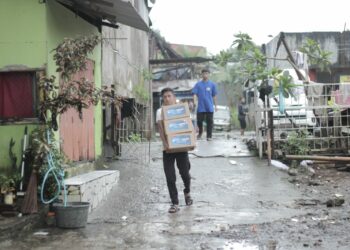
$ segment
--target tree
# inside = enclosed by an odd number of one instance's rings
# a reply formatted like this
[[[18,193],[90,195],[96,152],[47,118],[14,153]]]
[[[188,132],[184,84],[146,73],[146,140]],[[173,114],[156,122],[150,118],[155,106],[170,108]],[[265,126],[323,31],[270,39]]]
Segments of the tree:
[[[321,71],[326,71],[330,72],[330,67],[331,63],[329,60],[330,55],[331,57],[332,52],[322,50],[319,44],[315,41],[313,39],[307,38],[306,42],[303,45],[299,50],[304,53],[307,54],[309,62],[312,65],[317,65],[320,67]]]

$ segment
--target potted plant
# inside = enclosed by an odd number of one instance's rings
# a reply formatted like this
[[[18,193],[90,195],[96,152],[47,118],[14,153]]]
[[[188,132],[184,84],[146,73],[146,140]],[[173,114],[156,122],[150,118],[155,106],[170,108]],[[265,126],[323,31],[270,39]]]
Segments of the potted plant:
[[[0,176],[0,186],[1,194],[3,195],[3,199],[4,203],[8,205],[12,205],[13,203],[14,195],[16,188],[17,183],[20,181],[20,176],[17,174],[12,174],[8,175],[2,174]]]

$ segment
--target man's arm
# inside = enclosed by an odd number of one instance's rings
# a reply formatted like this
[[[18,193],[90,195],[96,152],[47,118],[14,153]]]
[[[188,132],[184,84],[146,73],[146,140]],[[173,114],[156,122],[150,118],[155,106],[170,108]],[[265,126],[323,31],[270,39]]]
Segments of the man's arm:
[[[195,94],[193,94],[193,95],[194,104],[197,110],[198,107],[198,96]]]
[[[217,96],[215,96],[217,95],[213,96],[213,99],[215,107],[215,112],[217,112],[218,111],[217,106]]]
[[[164,150],[167,150],[169,147],[166,139],[164,127],[162,120],[161,120],[157,122],[159,134],[163,144]]]

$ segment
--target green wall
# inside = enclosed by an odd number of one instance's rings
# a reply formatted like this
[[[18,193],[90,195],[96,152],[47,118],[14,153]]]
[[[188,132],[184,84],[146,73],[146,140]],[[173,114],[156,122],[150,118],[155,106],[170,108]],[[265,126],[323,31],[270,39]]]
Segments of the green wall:
[[[53,54],[51,51],[66,37],[71,38],[76,38],[80,36],[100,35],[98,29],[76,15],[55,1],[53,0],[47,0],[47,23],[48,45],[48,75],[55,75],[58,80],[58,76],[56,72],[56,65],[52,58]],[[101,105],[95,106],[95,150],[96,158],[102,154],[102,109]],[[95,84],[97,87],[101,87],[102,78],[101,73],[101,43],[95,47],[94,53],[90,57],[95,63],[94,75],[95,77]]]
[[[0,69],[11,66],[34,68],[44,67],[46,62],[47,53],[46,38],[46,11],[45,4],[39,4],[37,0],[0,0],[0,28],[1,32],[0,41]],[[20,165],[22,150],[22,142],[25,124],[17,124],[15,125],[0,125],[0,168],[9,167],[11,164],[8,152],[11,138],[15,141],[15,145],[13,149],[17,156],[17,165]],[[29,131],[34,129],[36,125],[28,124]]]
[[[52,51],[65,37],[75,38],[81,35],[91,35],[95,34],[100,35],[96,27],[91,25],[53,0],[46,0],[46,4],[42,4],[37,0],[0,0],[0,28],[1,32],[0,41],[0,70],[7,66],[19,65],[31,68],[45,67],[48,75],[57,75]],[[24,133],[25,124],[14,124],[12,125],[0,125],[0,168],[9,167],[11,163],[8,154],[10,138],[13,138],[16,143],[14,150],[17,154],[17,165],[20,164],[22,145],[21,141]],[[102,152],[102,111],[101,104],[95,108],[95,147],[96,157],[100,156]],[[95,63],[95,86],[101,87],[101,46],[98,44],[91,58]],[[27,124],[31,131],[35,128],[36,124]]]
[[[45,4],[39,4],[37,0],[0,0],[0,29],[1,33],[0,38],[0,68],[11,65],[22,65],[33,68],[38,67],[42,67],[46,61],[46,26],[45,19],[46,13],[45,8]]]

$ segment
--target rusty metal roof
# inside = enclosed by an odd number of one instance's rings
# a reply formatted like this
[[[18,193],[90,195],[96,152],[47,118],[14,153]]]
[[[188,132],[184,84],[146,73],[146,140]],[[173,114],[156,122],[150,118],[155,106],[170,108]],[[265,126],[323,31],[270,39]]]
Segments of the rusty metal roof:
[[[78,15],[91,23],[98,26],[105,25],[117,28],[116,23],[121,23],[135,28],[149,32],[149,27],[144,20],[139,14],[132,4],[128,1],[118,0],[55,0],[57,1]],[[103,21],[107,20],[108,22]]]

